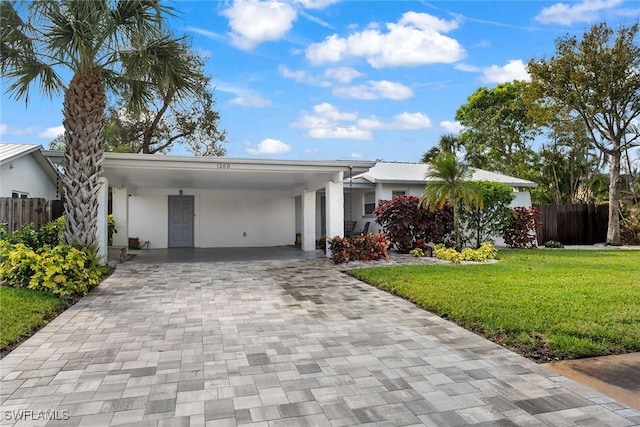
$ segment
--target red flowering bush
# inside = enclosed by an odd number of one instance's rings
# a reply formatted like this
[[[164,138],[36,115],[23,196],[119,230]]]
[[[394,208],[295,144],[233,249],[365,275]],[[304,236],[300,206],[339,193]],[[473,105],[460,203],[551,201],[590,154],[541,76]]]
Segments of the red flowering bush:
[[[537,247],[537,242],[536,227],[543,225],[539,222],[540,214],[538,209],[534,207],[529,208],[523,207],[517,207],[513,209],[513,215],[508,224],[502,231],[505,244],[513,248],[529,248],[533,249]]]
[[[382,200],[375,211],[376,222],[382,226],[384,232],[394,249],[401,253],[409,253],[412,249],[419,248],[425,250],[428,242],[442,243],[453,230],[453,212],[450,206],[446,205],[443,209],[438,209],[432,212],[420,207],[420,198],[413,196],[400,196],[390,200]]]
[[[369,233],[351,237],[341,237],[337,236],[330,240],[329,247],[332,254],[332,260],[335,264],[353,261],[370,261],[387,258],[387,249],[390,243],[383,234],[377,234]]]

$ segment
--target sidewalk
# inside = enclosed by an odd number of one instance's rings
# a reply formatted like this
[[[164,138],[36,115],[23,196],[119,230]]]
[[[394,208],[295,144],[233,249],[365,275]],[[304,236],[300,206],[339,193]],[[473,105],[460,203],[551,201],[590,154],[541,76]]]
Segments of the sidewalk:
[[[618,355],[597,357],[550,363],[545,365],[548,369],[588,386],[614,399],[624,403],[640,411],[640,352]]]

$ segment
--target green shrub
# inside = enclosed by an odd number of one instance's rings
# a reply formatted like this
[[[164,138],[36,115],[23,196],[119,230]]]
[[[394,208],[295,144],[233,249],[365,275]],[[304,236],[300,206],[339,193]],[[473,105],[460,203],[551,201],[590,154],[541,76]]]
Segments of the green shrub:
[[[415,257],[423,257],[425,256],[424,251],[420,248],[416,248],[410,251],[409,250],[409,254]]]
[[[557,241],[551,240],[546,242],[545,242],[544,246],[547,248],[564,248],[564,245]]]
[[[4,283],[13,287],[27,287],[31,278],[35,273],[40,257],[34,250],[23,243],[12,244],[7,240],[0,240],[0,279]]]
[[[36,232],[39,245],[42,246],[48,245],[49,246],[55,246],[59,244],[63,237],[65,226],[65,218],[66,217],[62,216],[49,222],[42,226],[38,232]]]
[[[3,240],[0,244],[0,278],[5,284],[13,287],[46,290],[60,296],[81,295],[86,294],[90,287],[97,285],[101,276],[106,272],[106,267],[101,264],[95,248],[87,249],[88,248],[78,249],[60,242],[57,246],[44,246],[36,251],[22,243],[11,244]]]
[[[20,243],[34,250],[46,246],[56,246],[60,241],[64,233],[65,221],[64,216],[49,222],[43,225],[39,231],[35,231],[33,223],[26,224],[19,230],[9,233],[4,232],[4,226],[2,234],[0,234],[0,239],[5,240],[12,244],[16,244]]]
[[[497,250],[490,242],[484,242],[478,249],[464,248],[460,253],[453,248],[447,248],[443,245],[436,245],[434,252],[435,258],[451,261],[455,263],[459,263],[462,261],[468,261],[485,262],[490,259],[495,259],[497,255]]]
[[[352,237],[341,237],[337,236],[330,240],[329,247],[332,254],[332,260],[335,264],[353,261],[369,261],[383,259],[387,259],[387,250],[389,242],[383,234],[368,233]]]

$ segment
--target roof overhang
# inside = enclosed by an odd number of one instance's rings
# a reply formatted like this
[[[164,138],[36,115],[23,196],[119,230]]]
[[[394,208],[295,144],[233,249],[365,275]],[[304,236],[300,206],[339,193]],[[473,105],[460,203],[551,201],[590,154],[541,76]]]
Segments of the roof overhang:
[[[363,161],[315,161],[250,159],[219,157],[197,157],[105,152],[103,161],[104,175],[112,187],[126,187],[131,189],[154,188],[260,189],[292,190],[302,188],[316,190],[323,187],[326,182],[335,180],[339,175],[344,178],[365,172],[375,165],[375,162]],[[64,155],[62,151],[46,151],[45,155],[57,163],[62,163]]]
[[[42,169],[49,178],[53,185],[57,187],[58,183],[58,176],[59,172],[50,159],[45,156],[41,145],[36,144],[20,151],[16,151],[16,153],[0,160],[0,165],[8,164],[19,158],[30,155]]]

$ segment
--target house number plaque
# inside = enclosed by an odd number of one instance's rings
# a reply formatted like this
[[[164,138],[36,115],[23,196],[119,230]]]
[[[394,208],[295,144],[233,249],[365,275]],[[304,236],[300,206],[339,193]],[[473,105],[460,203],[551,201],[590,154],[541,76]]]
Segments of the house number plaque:
[[[217,168],[220,169],[230,169],[230,164],[228,163],[217,163]]]

